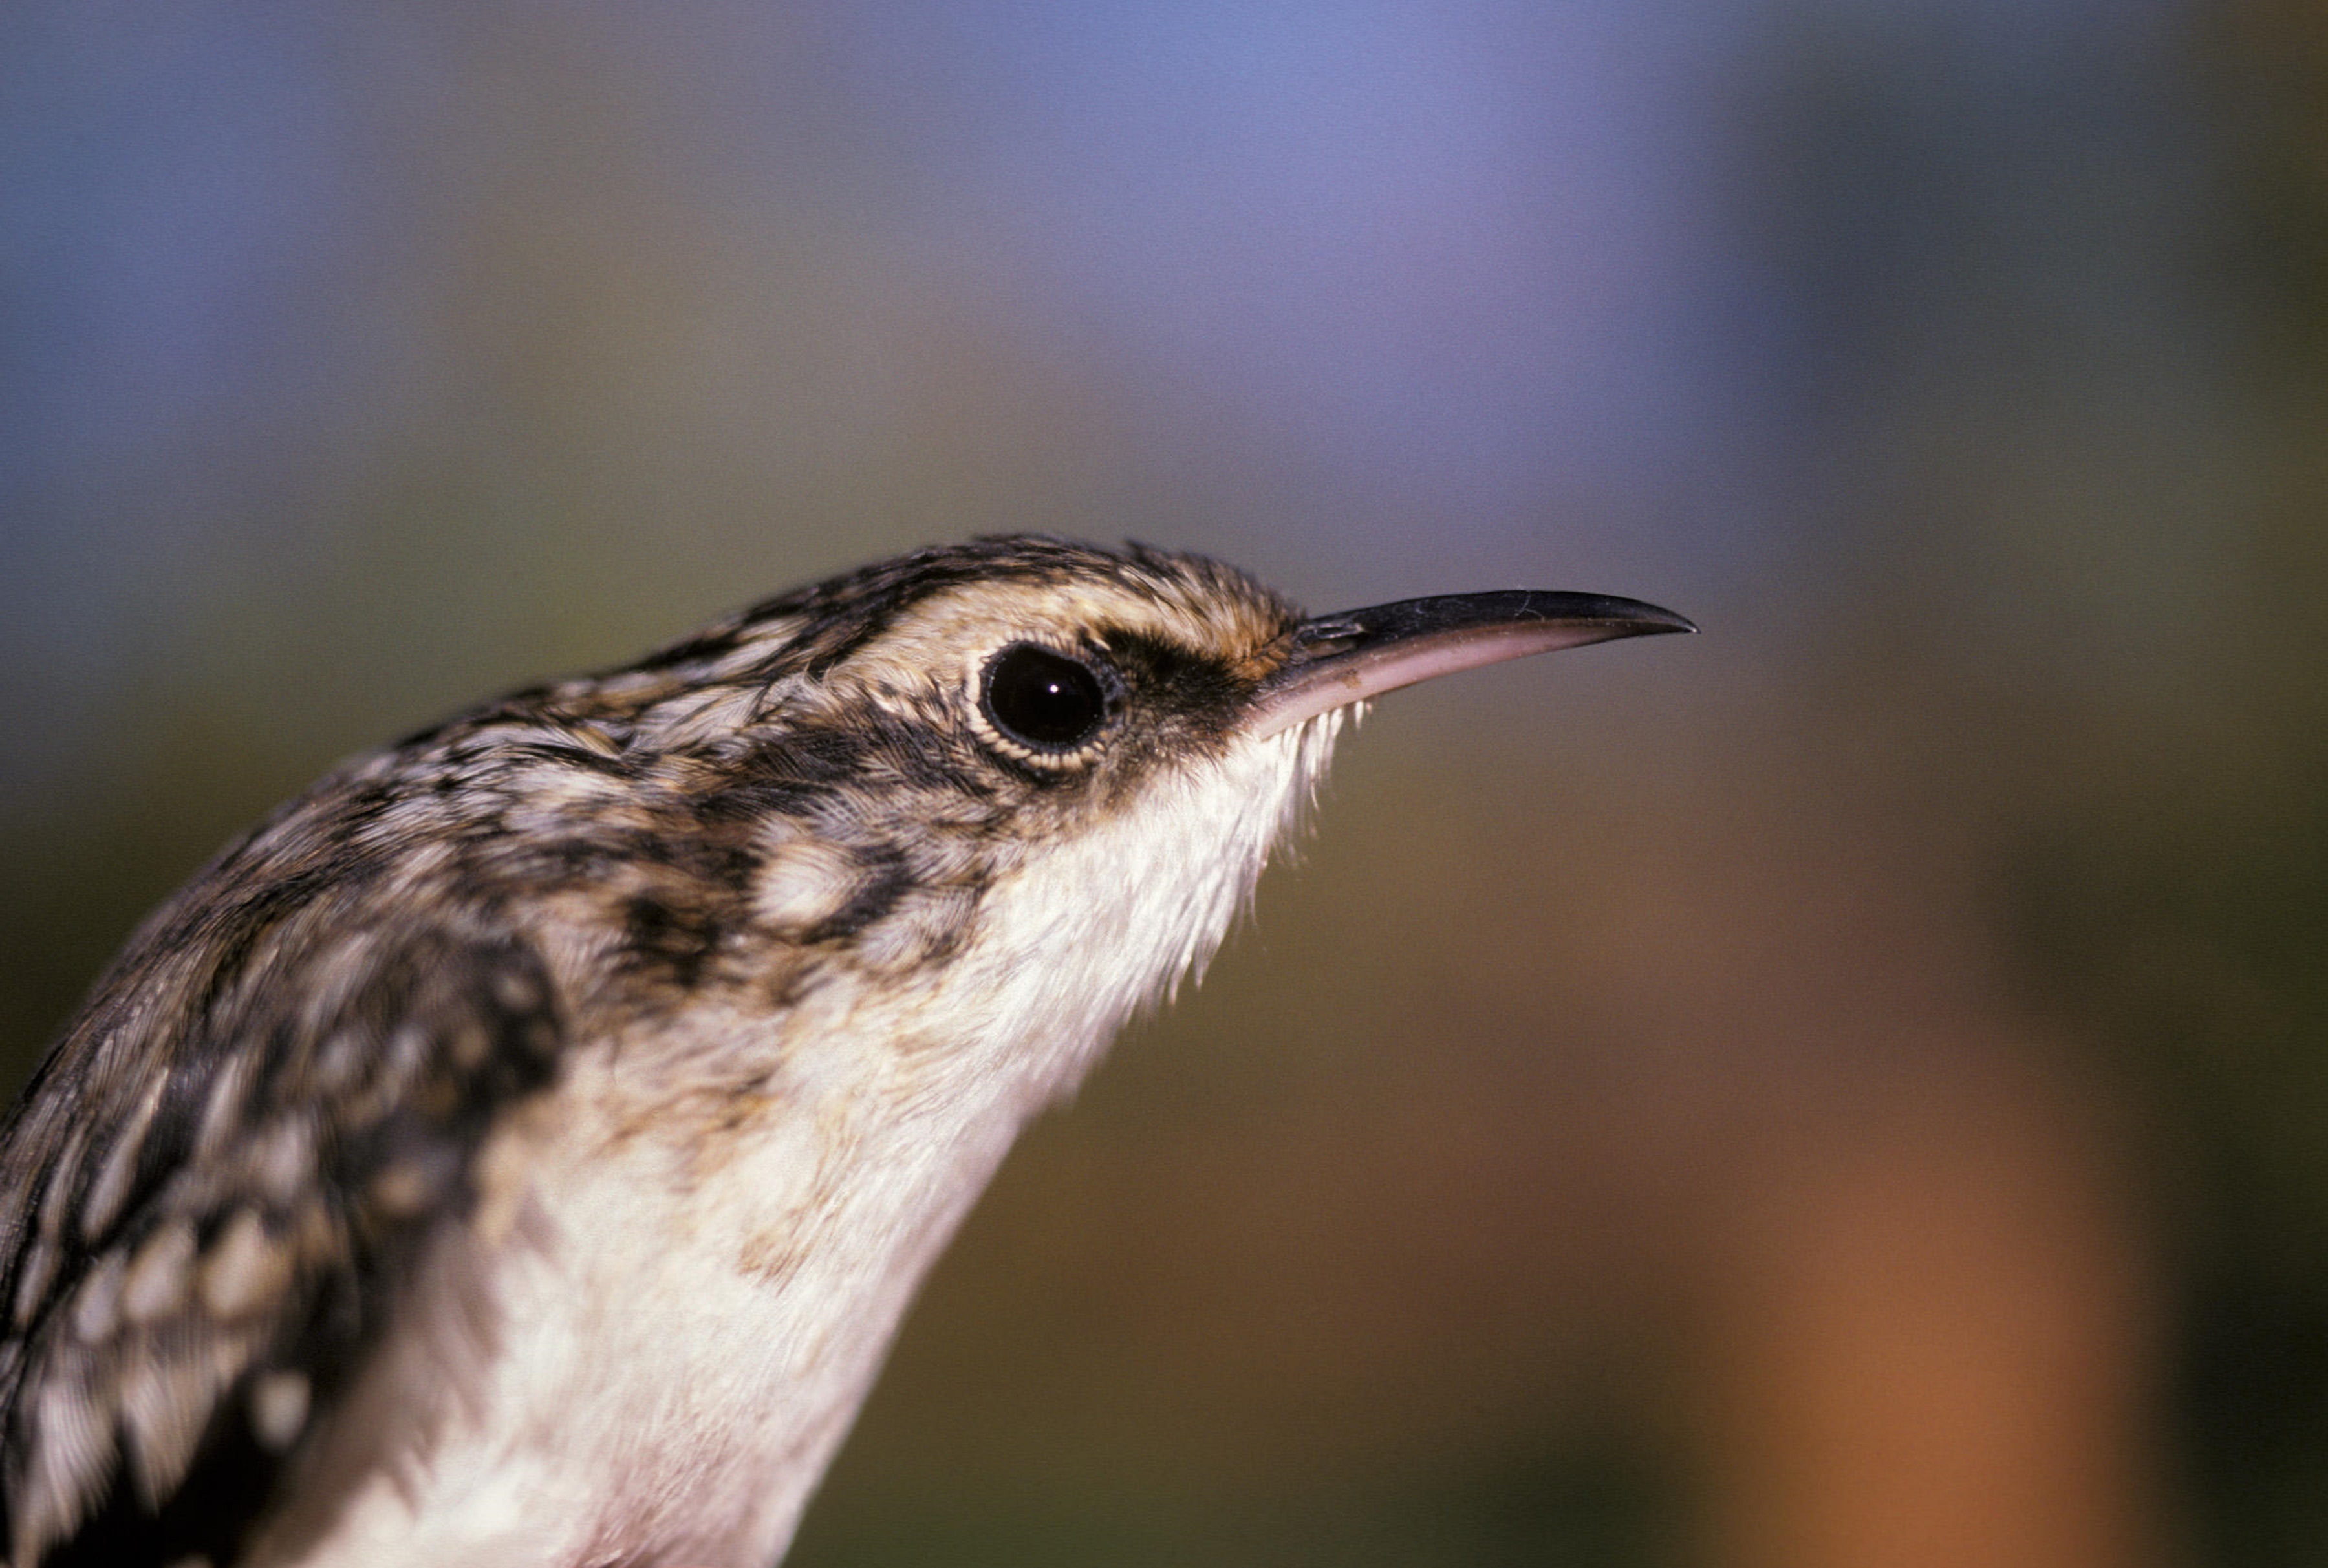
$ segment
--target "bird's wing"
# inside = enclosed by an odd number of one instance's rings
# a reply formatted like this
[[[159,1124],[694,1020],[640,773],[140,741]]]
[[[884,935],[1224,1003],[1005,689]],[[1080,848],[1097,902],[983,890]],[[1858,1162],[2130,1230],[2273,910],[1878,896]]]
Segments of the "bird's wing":
[[[467,1207],[474,1157],[498,1113],[551,1077],[561,1035],[549,978],[534,952],[506,938],[436,932],[358,934],[259,967],[266,972],[190,1008],[191,1024],[169,1038],[142,1021],[175,1009],[130,993],[96,1009],[42,1068],[0,1145],[0,1474],[5,1543],[15,1568],[143,1568],[202,1558],[225,1568],[386,1319],[426,1238]]]

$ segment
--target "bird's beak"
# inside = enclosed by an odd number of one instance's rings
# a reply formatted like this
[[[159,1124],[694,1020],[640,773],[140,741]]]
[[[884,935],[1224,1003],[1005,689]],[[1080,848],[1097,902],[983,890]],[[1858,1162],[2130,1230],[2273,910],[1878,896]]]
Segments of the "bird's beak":
[[[1272,735],[1325,712],[1424,680],[1535,653],[1630,636],[1697,631],[1693,622],[1670,611],[1633,599],[1577,593],[1512,590],[1405,600],[1309,619],[1294,630],[1289,662],[1263,681],[1247,715],[1245,731],[1257,737]]]

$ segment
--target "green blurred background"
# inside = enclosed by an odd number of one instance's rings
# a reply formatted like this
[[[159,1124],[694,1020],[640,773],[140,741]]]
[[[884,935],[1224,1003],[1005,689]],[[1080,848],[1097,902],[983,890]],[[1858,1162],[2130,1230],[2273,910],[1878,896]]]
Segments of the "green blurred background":
[[[2328,11],[2302,0],[1022,0],[16,4],[0,20],[0,1052],[20,1076],[134,921],[227,838],[340,757],[536,676],[620,660],[730,605],[914,544],[1018,527],[1209,549],[1319,607],[1517,584],[1638,595],[1694,615],[1707,633],[1501,668],[1393,699],[1346,746],[1319,829],[1195,997],[1132,1033],[1074,1106],[1031,1133],[933,1280],[792,1561],[804,1568],[929,1563],[2296,1564],[2328,1559]]]

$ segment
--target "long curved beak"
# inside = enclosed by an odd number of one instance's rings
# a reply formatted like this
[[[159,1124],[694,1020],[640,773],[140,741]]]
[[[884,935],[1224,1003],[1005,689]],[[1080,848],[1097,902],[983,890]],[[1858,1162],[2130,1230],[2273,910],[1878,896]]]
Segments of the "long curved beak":
[[[1312,618],[1294,630],[1292,653],[1284,666],[1263,681],[1248,713],[1244,728],[1257,737],[1274,734],[1319,714],[1422,681],[1531,654],[1626,637],[1698,630],[1685,616],[1629,598],[1575,593],[1512,590],[1411,599]]]

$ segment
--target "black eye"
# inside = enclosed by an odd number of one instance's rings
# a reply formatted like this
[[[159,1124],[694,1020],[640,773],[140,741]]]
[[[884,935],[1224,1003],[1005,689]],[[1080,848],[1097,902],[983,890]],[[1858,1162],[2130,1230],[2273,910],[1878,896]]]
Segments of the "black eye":
[[[1019,643],[1003,650],[991,660],[985,673],[982,700],[987,716],[1003,735],[1035,750],[1068,751],[1092,737],[1107,718],[1108,693],[1099,675],[1084,662],[1032,644]]]

